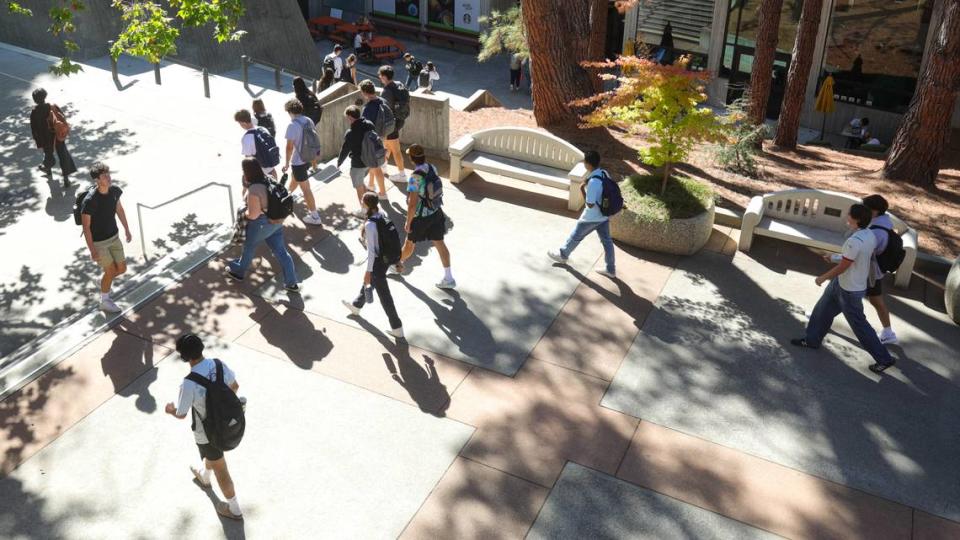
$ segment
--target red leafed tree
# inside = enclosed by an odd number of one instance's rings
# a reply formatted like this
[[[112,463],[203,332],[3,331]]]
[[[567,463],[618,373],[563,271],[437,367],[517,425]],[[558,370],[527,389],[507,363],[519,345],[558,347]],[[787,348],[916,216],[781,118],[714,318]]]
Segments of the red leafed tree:
[[[772,71],[778,42],[780,18],[783,0],[761,0],[758,10],[758,26],[755,49],[750,82],[750,92],[749,119],[752,124],[759,125],[764,122],[772,83]],[[758,138],[758,144],[763,140]]]
[[[823,0],[804,0],[792,55],[792,59],[788,74],[788,78],[779,119],[775,142],[778,147],[791,150],[796,148],[800,116],[805,97],[805,93],[813,60],[813,54],[822,12]]]
[[[903,117],[894,139],[882,173],[885,178],[908,181],[921,186],[932,187],[939,172],[941,156],[949,141],[951,116],[960,88],[960,0],[942,0],[940,10],[942,14],[941,22],[931,42],[931,49],[908,110]]]

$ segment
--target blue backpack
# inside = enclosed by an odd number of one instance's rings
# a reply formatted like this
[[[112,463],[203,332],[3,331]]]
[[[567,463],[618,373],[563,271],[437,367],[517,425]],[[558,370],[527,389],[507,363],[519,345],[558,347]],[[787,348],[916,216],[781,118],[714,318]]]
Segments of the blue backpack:
[[[599,203],[601,214],[605,216],[612,216],[618,213],[622,210],[624,203],[621,191],[618,184],[613,180],[605,170],[600,170],[599,173],[595,173],[589,178],[599,177],[602,181],[602,190],[601,199]]]
[[[256,152],[255,157],[263,169],[269,169],[278,166],[280,162],[280,151],[273,136],[263,127],[258,126],[247,131],[247,133],[252,133],[254,138]]]

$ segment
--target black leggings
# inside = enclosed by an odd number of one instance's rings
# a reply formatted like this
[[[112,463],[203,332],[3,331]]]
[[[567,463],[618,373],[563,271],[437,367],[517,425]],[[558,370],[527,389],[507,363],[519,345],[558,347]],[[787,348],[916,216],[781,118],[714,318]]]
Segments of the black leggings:
[[[50,169],[55,164],[54,155],[55,152],[59,162],[62,174],[65,178],[77,171],[76,166],[68,150],[64,141],[58,141],[44,148],[44,157],[43,164],[45,168]]]
[[[520,83],[521,75],[521,70],[516,70],[510,69],[510,77],[511,85],[515,87],[519,87]]]
[[[391,329],[396,329],[401,327],[402,323],[397,313],[386,276],[387,266],[382,262],[378,260],[374,264],[371,277],[371,283],[376,291],[378,297],[386,315],[387,315]],[[353,303],[354,307],[361,308],[365,305],[365,285],[362,285],[358,296]]]

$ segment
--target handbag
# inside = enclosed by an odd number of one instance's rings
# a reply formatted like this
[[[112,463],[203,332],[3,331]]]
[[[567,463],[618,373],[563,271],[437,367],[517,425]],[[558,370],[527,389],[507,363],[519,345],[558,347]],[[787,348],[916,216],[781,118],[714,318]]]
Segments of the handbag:
[[[248,221],[246,216],[247,210],[246,205],[237,210],[237,213],[234,226],[234,231],[231,240],[232,244],[242,245],[245,241],[246,235],[246,228]]]
[[[60,108],[56,104],[51,104],[48,120],[48,126],[54,134],[57,142],[64,142],[70,130],[70,127],[65,118]]]

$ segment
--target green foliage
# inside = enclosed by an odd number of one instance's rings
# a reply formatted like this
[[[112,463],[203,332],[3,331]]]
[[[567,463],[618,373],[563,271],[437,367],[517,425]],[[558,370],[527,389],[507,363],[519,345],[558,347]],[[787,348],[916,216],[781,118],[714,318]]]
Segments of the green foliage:
[[[60,0],[59,4],[52,6],[48,11],[48,15],[51,22],[48,31],[55,36],[61,36],[65,52],[64,56],[59,61],[48,68],[51,73],[58,76],[68,76],[82,71],[82,67],[71,61],[71,55],[79,51],[79,45],[67,36],[76,30],[74,22],[74,14],[85,9],[85,4],[80,0]]]
[[[661,178],[657,175],[633,175],[620,185],[626,206],[644,222],[663,222],[673,219],[683,219],[696,216],[704,212],[709,206],[714,198],[714,193],[709,186],[687,177],[673,177],[668,183],[666,189],[661,193]]]
[[[727,137],[721,139],[714,152],[714,156],[717,163],[726,170],[754,178],[759,174],[755,158],[759,151],[760,144],[766,135],[766,125],[753,125],[748,118],[749,98],[745,96],[728,105],[727,114],[721,119],[728,127]]]
[[[245,13],[244,0],[169,0],[170,5],[177,10],[177,17],[183,21],[184,25],[191,27],[198,27],[210,23],[214,24],[214,38],[220,43],[227,41],[237,41],[244,35],[245,31],[238,31],[237,27],[240,17]]]
[[[616,79],[619,83],[616,89],[574,102],[573,106],[597,106],[583,118],[587,127],[619,125],[634,133],[645,132],[652,144],[639,150],[639,156],[646,164],[663,168],[662,192],[665,188],[674,165],[684,161],[697,143],[719,141],[723,136],[726,127],[710,108],[700,106],[706,99],[705,86],[708,79],[705,73],[688,71],[686,67],[687,59],[683,58],[674,65],[663,66],[650,60],[634,57],[620,57],[616,61],[583,63],[585,67],[603,69],[619,68],[622,75],[600,74],[606,80]]]
[[[171,26],[171,19],[163,8],[156,3],[139,1],[130,3],[124,0],[114,0],[114,7],[122,11],[121,17],[126,26],[111,47],[110,54],[115,59],[123,53],[141,57],[152,63],[158,63],[163,57],[176,52],[176,40],[179,36],[179,30]]]
[[[63,56],[58,62],[51,65],[48,69],[52,74],[59,76],[68,76],[83,71],[82,66],[71,61],[69,56]]]
[[[485,61],[504,51],[520,54],[521,58],[528,59],[530,54],[520,5],[503,12],[494,10],[489,16],[480,17],[480,23],[486,26],[487,30],[482,33],[479,38],[481,46],[477,59],[481,62]]]
[[[17,2],[7,1],[7,10],[9,14],[27,16],[33,16],[32,10],[25,8]]]

